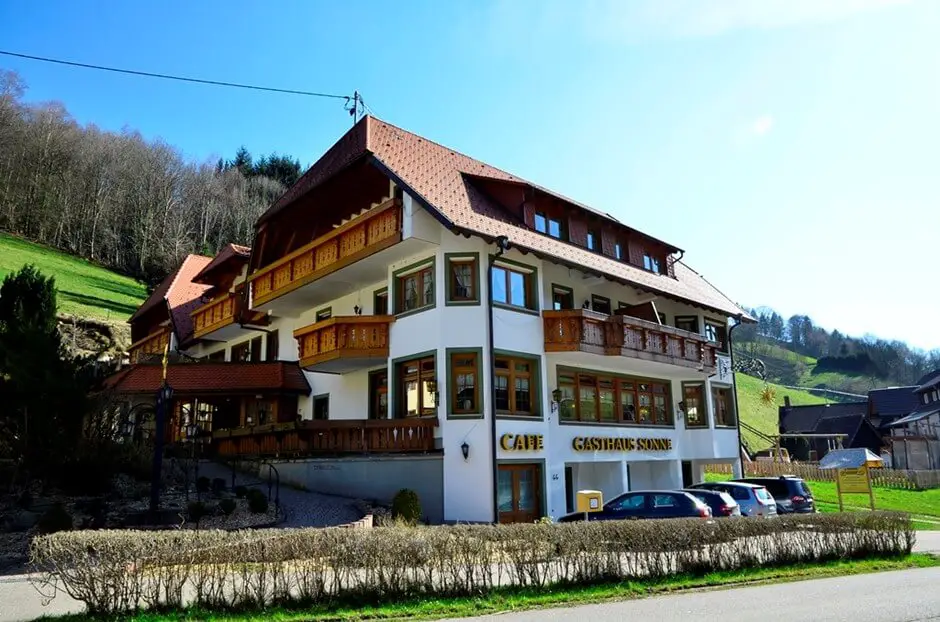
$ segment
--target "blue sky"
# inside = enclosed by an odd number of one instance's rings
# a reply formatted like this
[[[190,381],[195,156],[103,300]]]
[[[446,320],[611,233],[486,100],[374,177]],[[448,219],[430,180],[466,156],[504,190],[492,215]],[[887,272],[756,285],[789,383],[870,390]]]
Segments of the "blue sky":
[[[875,0],[598,0],[579,2],[536,0],[353,2],[36,2],[9,0],[0,4],[0,49],[149,71],[343,94],[359,89],[379,117],[614,214],[623,221],[686,249],[686,261],[741,304],[773,306],[785,315],[806,313],[824,327],[906,341],[921,348],[940,347],[938,260],[940,180],[937,151],[940,140],[940,2]],[[241,144],[254,153],[286,152],[309,164],[351,125],[339,102],[214,88],[122,76],[1,57],[0,66],[19,71],[29,87],[29,100],[61,100],[78,121],[114,130],[129,127],[178,147],[188,157],[203,160],[232,155]]]

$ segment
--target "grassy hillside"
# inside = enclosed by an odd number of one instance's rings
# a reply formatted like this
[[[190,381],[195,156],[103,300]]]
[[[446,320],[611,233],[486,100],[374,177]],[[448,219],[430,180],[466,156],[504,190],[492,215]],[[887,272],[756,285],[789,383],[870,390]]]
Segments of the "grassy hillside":
[[[147,294],[145,286],[131,278],[120,275],[81,259],[49,248],[0,233],[0,280],[8,273],[14,272],[26,264],[34,264],[44,275],[55,277],[59,312],[75,316],[122,322],[126,320],[144,300]]]
[[[736,379],[738,394],[738,403],[741,420],[766,434],[773,435],[778,432],[778,408],[784,403],[784,396],[789,396],[792,405],[804,405],[825,403],[824,399],[808,392],[784,388],[778,385],[770,384],[776,391],[775,402],[771,404],[765,403],[762,399],[762,392],[765,384],[760,379],[737,372]],[[768,443],[747,431],[741,430],[751,449],[755,450],[768,447]]]

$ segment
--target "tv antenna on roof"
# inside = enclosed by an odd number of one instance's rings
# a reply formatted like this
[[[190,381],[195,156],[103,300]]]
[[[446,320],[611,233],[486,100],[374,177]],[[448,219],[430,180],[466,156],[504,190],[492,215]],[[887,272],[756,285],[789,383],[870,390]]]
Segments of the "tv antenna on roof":
[[[359,93],[357,89],[351,99],[347,98],[346,109],[348,113],[352,116],[354,125],[365,115],[365,105],[360,93]]]

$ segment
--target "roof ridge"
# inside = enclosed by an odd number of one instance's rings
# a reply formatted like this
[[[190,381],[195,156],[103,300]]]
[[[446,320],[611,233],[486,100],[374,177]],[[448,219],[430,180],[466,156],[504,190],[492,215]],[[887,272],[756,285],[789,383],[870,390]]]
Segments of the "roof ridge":
[[[703,275],[690,266],[689,266],[684,260],[680,259],[674,263],[680,263],[687,269],[691,271],[721,295],[741,309],[743,316],[752,320],[754,319],[748,311],[742,306],[735,302],[726,294]]]

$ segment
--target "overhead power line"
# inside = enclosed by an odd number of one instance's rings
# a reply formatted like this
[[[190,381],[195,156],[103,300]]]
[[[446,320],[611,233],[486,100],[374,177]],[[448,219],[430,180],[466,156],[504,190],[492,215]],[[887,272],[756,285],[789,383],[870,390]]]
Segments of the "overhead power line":
[[[323,98],[338,99],[348,101],[353,100],[352,96],[270,87],[204,79],[118,68],[43,57],[12,52],[0,50],[0,55],[8,56],[50,63],[117,73],[179,81],[193,83],[279,93]]]

